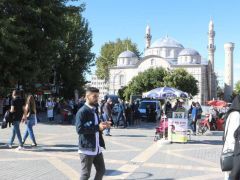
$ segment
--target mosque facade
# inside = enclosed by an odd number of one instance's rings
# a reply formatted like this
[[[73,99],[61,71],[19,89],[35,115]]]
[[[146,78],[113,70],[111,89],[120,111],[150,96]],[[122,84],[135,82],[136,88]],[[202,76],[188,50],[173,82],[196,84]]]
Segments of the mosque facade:
[[[192,48],[186,48],[180,43],[174,39],[170,37],[166,36],[151,43],[152,38],[150,26],[146,27],[145,41],[146,40],[144,53],[143,57],[139,58],[132,52],[128,50],[123,52],[118,56],[117,63],[115,67],[110,68],[109,73],[110,77],[109,82],[109,94],[117,94],[119,89],[125,86],[131,81],[133,77],[138,75],[138,73],[142,72],[150,68],[162,67],[170,71],[179,68],[183,68],[189,73],[193,75],[198,82],[199,93],[192,98],[195,100],[205,105],[206,101],[212,99],[216,97],[216,76],[214,70],[214,56],[215,50],[214,39],[215,37],[214,24],[211,19],[209,23],[208,36],[208,44],[207,48],[208,52],[208,59],[204,60],[198,51]]]

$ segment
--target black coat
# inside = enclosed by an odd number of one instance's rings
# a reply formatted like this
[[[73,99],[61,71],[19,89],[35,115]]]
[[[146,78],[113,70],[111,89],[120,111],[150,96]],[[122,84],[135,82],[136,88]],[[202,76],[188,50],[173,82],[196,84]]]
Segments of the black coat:
[[[102,132],[100,131],[99,130],[99,122],[100,124],[99,117],[98,118],[98,125],[95,125],[95,118],[94,113],[92,109],[86,105],[85,105],[80,108],[76,115],[76,130],[79,136],[79,149],[82,150],[86,150],[95,151],[96,147],[96,133],[98,130],[99,134],[99,143],[101,147],[105,148],[105,144],[102,136]],[[97,115],[98,117],[98,114],[96,110]]]

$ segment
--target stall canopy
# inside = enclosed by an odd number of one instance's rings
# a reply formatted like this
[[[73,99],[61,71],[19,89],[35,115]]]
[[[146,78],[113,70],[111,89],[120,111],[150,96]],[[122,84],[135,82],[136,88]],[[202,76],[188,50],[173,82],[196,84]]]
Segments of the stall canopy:
[[[168,99],[177,98],[187,98],[189,97],[188,93],[182,91],[175,88],[169,87],[160,87],[158,88],[157,88],[145,93],[143,93],[143,98],[152,98],[161,99],[165,99],[170,98]]]
[[[211,106],[218,107],[216,108],[226,107],[227,106],[227,102],[226,102],[222,100],[210,100],[212,101],[208,101],[207,104]]]

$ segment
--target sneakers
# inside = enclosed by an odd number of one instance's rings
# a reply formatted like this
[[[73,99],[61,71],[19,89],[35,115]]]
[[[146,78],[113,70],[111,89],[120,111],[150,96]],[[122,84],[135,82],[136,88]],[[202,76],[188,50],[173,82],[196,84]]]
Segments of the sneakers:
[[[12,145],[10,144],[6,145],[8,146],[8,148],[12,149]]]
[[[17,150],[21,151],[19,150],[24,150],[24,147],[23,146],[19,146],[15,149]]]
[[[36,147],[38,145],[36,143],[34,144],[35,143],[31,144],[31,147]]]
[[[104,136],[113,136],[111,134],[107,134]]]

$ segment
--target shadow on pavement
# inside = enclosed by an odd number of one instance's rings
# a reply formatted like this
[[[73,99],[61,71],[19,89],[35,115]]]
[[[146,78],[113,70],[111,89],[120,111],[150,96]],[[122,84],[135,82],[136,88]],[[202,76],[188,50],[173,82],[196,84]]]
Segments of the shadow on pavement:
[[[130,175],[132,176],[126,179],[128,180],[144,180],[152,177],[153,175],[153,174],[145,172],[135,172]]]
[[[25,149],[32,150],[35,152],[76,152],[78,151],[78,147],[77,145],[65,144],[58,144],[54,145],[38,145],[37,147],[25,146]]]
[[[126,172],[119,171],[117,170],[106,169],[105,176],[115,176],[120,175],[126,173]],[[115,175],[112,175],[113,174]]]
[[[197,141],[199,140],[194,141],[196,140],[192,140],[187,142],[189,143],[187,144],[201,144],[216,145],[223,145],[223,141],[219,140],[203,140],[199,141],[201,140]]]
[[[114,137],[137,137],[135,138],[140,137],[149,137],[151,136],[141,135],[114,135]]]
[[[0,143],[0,149],[9,149],[9,148],[6,143]],[[15,147],[15,146],[14,145],[14,147]],[[17,147],[17,146],[16,145],[16,147]]]
[[[130,175],[135,177],[133,177],[125,178],[128,180],[136,180],[145,179],[149,178],[153,176],[153,174],[144,172],[135,172]],[[125,172],[116,170],[112,170],[108,169],[109,170],[106,170],[105,176],[114,176],[112,177],[117,176],[125,173],[129,173],[127,172]]]

